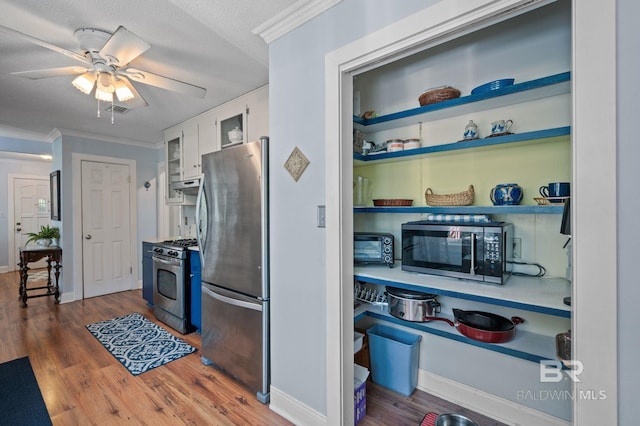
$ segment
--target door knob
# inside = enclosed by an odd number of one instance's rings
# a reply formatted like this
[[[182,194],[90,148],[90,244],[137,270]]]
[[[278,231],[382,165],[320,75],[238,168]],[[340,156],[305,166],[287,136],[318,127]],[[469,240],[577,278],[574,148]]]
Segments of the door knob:
[[[87,234],[85,237],[85,239],[89,240],[93,237],[92,236],[91,234]]]
[[[23,229],[20,228],[16,228],[16,232],[19,232]]]

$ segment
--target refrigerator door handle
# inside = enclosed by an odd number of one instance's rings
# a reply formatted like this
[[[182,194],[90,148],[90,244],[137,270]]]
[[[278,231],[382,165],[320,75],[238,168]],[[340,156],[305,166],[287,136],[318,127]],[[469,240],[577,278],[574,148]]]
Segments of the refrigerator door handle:
[[[256,304],[243,301],[227,297],[214,292],[207,288],[203,286],[202,288],[202,292],[220,301],[231,305],[254,310],[258,311],[262,311],[262,308],[260,304]]]
[[[204,248],[202,239],[201,235],[200,212],[200,208],[202,200],[202,196],[204,189],[204,183],[205,179],[204,174],[201,178],[196,201],[195,213],[196,231],[196,239],[199,249],[198,251],[202,266],[204,263]]]

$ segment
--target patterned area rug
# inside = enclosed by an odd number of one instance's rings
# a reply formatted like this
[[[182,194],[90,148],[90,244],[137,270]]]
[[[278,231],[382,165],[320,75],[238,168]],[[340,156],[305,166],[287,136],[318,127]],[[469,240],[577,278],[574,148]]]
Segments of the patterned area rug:
[[[107,350],[135,376],[194,352],[196,349],[180,339],[176,337],[138,313],[128,315],[88,325],[86,327],[104,346]]]

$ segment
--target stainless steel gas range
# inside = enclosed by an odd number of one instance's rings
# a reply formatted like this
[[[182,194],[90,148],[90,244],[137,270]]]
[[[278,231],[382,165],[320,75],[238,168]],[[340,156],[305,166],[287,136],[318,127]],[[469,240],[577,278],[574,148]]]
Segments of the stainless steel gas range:
[[[189,272],[188,247],[197,246],[196,239],[177,239],[168,240],[155,244],[152,249],[153,269],[153,293],[154,313],[157,319],[168,325],[183,334],[193,332],[194,328],[190,322],[190,292],[188,276]]]

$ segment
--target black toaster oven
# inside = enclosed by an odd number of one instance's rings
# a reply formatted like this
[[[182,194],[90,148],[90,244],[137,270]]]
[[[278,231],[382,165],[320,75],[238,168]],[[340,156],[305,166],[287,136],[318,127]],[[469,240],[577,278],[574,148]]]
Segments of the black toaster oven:
[[[387,233],[356,232],[354,235],[354,264],[385,264],[393,268],[394,260],[394,235]]]

